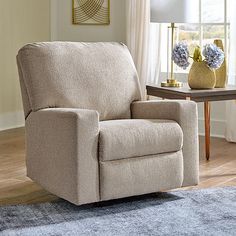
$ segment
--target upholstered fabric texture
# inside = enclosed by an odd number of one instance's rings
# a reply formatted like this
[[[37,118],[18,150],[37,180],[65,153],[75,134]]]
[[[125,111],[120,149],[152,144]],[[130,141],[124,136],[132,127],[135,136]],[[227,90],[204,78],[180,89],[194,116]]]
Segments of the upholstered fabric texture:
[[[130,103],[141,98],[140,89],[136,70],[130,54],[127,48],[124,44],[116,43],[84,43],[62,42],[49,42],[45,43],[40,43],[28,44],[19,51],[18,56],[18,61],[20,78],[23,82],[22,87],[27,89],[24,93],[25,113],[26,117],[31,110],[36,111],[43,108],[51,108],[55,107],[68,108],[81,108],[97,110],[100,116],[100,120],[130,118]]]
[[[17,58],[18,74],[19,74],[20,82],[21,92],[22,96],[23,106],[25,117],[26,118],[30,113],[32,111],[29,99],[27,90],[26,89],[25,83],[24,83],[22,71],[18,57]]]
[[[183,186],[194,185],[199,182],[199,152],[198,129],[198,121],[197,106],[195,102],[189,101],[182,100],[178,101],[152,101],[136,102],[132,104],[132,118],[139,119],[168,119],[176,121],[181,127],[183,132],[183,146],[184,168],[184,179]]]
[[[115,160],[134,157],[151,155],[163,153],[170,152],[178,151],[182,149],[183,135],[182,130],[177,122],[173,121],[163,120],[152,120],[130,119],[125,120],[113,120],[100,122],[99,150],[99,157],[101,161]]]
[[[75,204],[82,204],[99,201],[99,176],[97,152],[99,130],[98,125],[98,114],[96,111],[81,109],[52,108],[54,109],[44,109],[30,114],[26,122],[27,170],[27,175],[32,179],[41,184],[44,188],[60,197],[66,199]]]
[[[182,150],[177,152],[167,153],[163,154],[139,157],[119,160],[100,162],[100,194],[101,200],[107,200],[148,193],[157,192],[163,190],[181,187],[183,180],[183,161]]]
[[[49,43],[36,43],[27,45],[19,51],[17,58],[26,122],[26,145],[27,175],[41,185],[47,190],[77,205],[153,192],[190,185],[198,184],[198,141],[197,108],[195,103],[187,101],[153,101],[141,102],[140,88],[136,70],[129,52],[125,45],[117,43],[86,43],[53,42]]]

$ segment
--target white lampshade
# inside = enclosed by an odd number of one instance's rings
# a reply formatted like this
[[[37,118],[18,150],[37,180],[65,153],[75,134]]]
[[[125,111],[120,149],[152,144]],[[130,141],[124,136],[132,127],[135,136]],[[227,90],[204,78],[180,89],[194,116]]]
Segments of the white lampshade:
[[[199,21],[199,1],[197,0],[150,0],[151,2],[151,22],[166,23],[198,23]]]

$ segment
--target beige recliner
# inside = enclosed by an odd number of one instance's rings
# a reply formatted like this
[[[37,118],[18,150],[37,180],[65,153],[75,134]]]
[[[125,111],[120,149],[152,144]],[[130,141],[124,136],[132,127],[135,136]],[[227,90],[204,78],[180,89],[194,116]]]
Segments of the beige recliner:
[[[85,43],[65,42],[30,43],[19,51],[17,59],[24,106],[26,130],[27,170],[28,176],[52,193],[77,205],[149,193],[197,184],[199,177],[197,108],[195,102],[185,101],[141,101],[140,87],[136,70],[130,54],[126,46],[118,43]]]

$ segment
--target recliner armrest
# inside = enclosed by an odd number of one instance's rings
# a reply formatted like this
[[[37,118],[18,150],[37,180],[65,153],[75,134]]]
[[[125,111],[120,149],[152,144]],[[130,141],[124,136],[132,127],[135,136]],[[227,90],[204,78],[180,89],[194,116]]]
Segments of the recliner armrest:
[[[97,151],[97,147],[99,130],[99,116],[97,112],[93,110],[62,108],[50,108],[33,112],[29,115],[26,121],[27,160],[27,174],[46,189],[51,192],[76,204],[82,204],[90,202],[95,202],[99,201],[99,184]]]
[[[131,104],[131,113],[133,119],[164,119],[173,120],[177,122],[182,128],[184,137],[183,142],[184,171],[184,177],[183,186],[196,185],[199,181],[199,153],[198,130],[198,118],[197,107],[196,103],[192,101],[180,100],[170,100],[166,101],[145,101],[135,102]]]

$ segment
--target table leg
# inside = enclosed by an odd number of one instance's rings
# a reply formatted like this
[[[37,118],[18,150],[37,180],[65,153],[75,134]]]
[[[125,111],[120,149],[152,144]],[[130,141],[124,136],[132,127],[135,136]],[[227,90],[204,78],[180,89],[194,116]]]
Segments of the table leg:
[[[204,107],[205,123],[205,145],[206,159],[209,160],[210,156],[210,103],[207,101],[205,101],[204,103]]]

